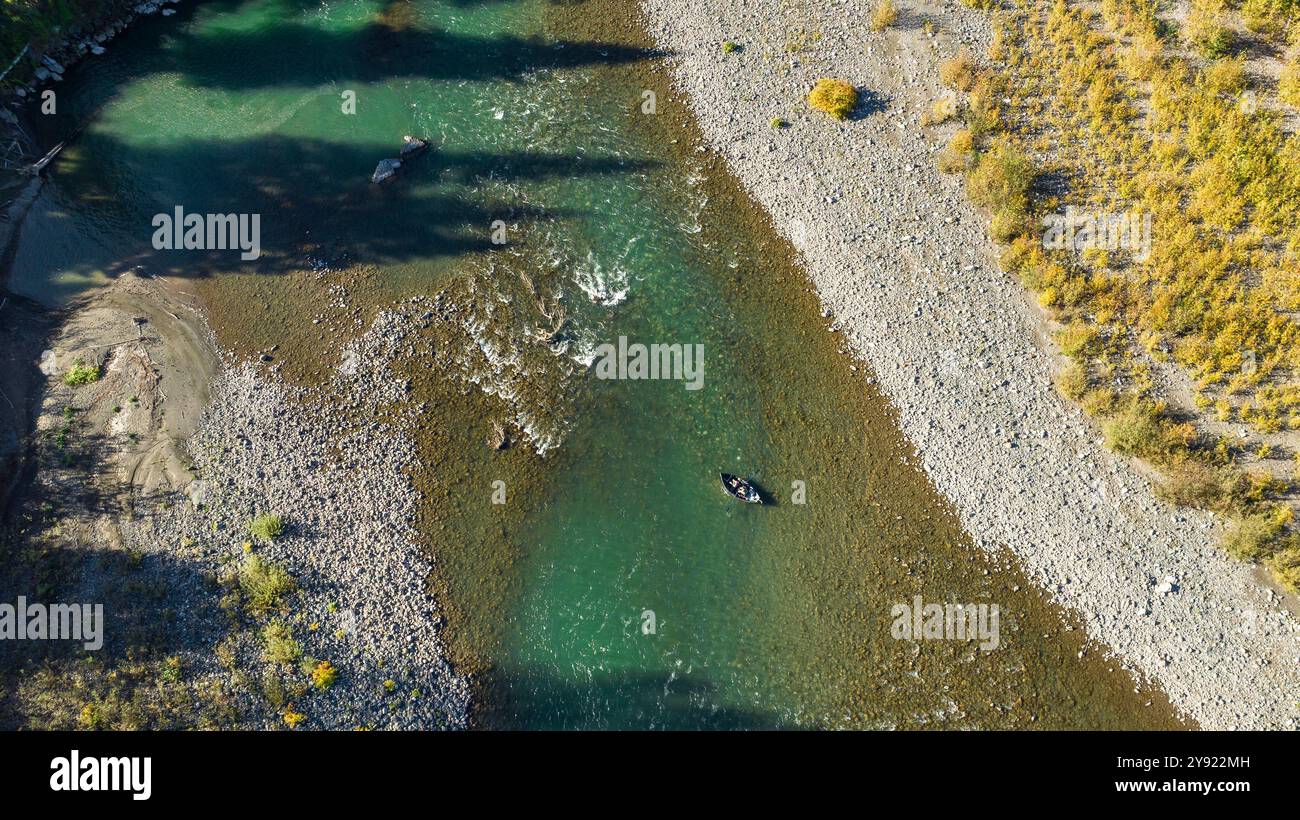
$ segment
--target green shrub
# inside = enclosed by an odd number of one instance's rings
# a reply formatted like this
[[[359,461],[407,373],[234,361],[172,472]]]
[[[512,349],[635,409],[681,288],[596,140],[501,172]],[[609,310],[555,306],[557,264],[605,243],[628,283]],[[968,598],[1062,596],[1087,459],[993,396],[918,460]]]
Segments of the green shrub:
[[[1067,398],[1076,401],[1082,398],[1088,387],[1088,378],[1086,369],[1077,362],[1073,362],[1068,365],[1058,374],[1056,384],[1060,393]]]
[[[1130,395],[1129,401],[1123,403],[1117,411],[1103,422],[1103,432],[1108,446],[1119,454],[1140,457],[1165,465],[1186,453],[1196,441],[1197,435],[1194,425],[1176,423],[1166,418],[1161,407]]]
[[[1089,389],[1080,400],[1080,405],[1089,416],[1096,417],[1108,415],[1113,411],[1118,399],[1116,393],[1105,386]]]
[[[969,196],[975,203],[992,211],[995,216],[1002,214],[1005,218],[1020,219],[1026,215],[1028,204],[1028,192],[1035,174],[1032,163],[1020,150],[1003,140],[999,140],[986,152],[977,156],[974,168],[967,174],[967,188]]]
[[[1127,407],[1104,422],[1103,429],[1107,445],[1117,453],[1131,456],[1146,457],[1162,451],[1163,431],[1159,418],[1149,407],[1139,402],[1130,402]]]
[[[935,100],[928,111],[922,115],[921,124],[927,126],[941,124],[955,117],[958,112],[958,103],[955,96],[948,94]]]
[[[970,90],[975,81],[975,67],[968,48],[963,47],[954,57],[942,62],[939,67],[940,80],[946,85],[960,91]]]
[[[1063,353],[1072,358],[1082,358],[1097,355],[1100,335],[1096,326],[1087,323],[1080,319],[1076,319],[1057,333],[1055,337]]]
[[[1224,23],[1225,5],[1224,0],[1194,0],[1182,33],[1184,40],[1206,59],[1217,59],[1227,55],[1233,48],[1233,39],[1231,31]]]
[[[965,109],[964,120],[975,139],[983,139],[995,133],[999,129],[1000,115],[993,90],[987,82],[981,81],[971,90]]]
[[[1222,510],[1230,506],[1234,487],[1233,474],[1185,457],[1163,467],[1161,479],[1155,486],[1158,496],[1177,505],[1210,510]]]
[[[285,664],[294,664],[302,657],[301,644],[293,637],[291,629],[282,621],[276,620],[267,624],[262,631],[262,636],[265,646],[265,653],[268,660],[274,663]]]
[[[98,381],[101,374],[99,367],[85,364],[83,360],[77,359],[72,368],[63,376],[63,382],[70,386],[80,386]]]
[[[1279,550],[1267,560],[1266,564],[1276,579],[1285,587],[1293,592],[1300,591],[1300,546],[1295,545],[1292,538],[1292,543],[1288,546]]]
[[[1286,522],[1273,512],[1262,512],[1240,517],[1224,536],[1222,546],[1232,556],[1247,560],[1258,560],[1271,554],[1276,540],[1283,531]]]
[[[1278,84],[1279,97],[1286,103],[1292,106],[1300,107],[1300,50],[1294,50],[1288,58],[1281,71]],[[1296,29],[1300,30],[1299,24]]]
[[[1243,22],[1249,31],[1272,35],[1280,34],[1285,29],[1286,21],[1286,13],[1283,0],[1243,0],[1240,7],[1240,11]]]
[[[856,106],[858,97],[857,92],[853,85],[843,80],[827,78],[818,79],[808,98],[810,106],[841,120],[847,118]]]
[[[974,150],[973,136],[968,129],[961,129],[954,133],[948,144],[938,157],[937,164],[939,170],[945,173],[955,173],[966,170],[970,165]]]
[[[246,609],[255,616],[261,616],[271,611],[282,610],[285,596],[294,591],[296,585],[289,573],[283,567],[262,559],[256,555],[247,555],[238,570],[238,584],[243,595]]]
[[[163,661],[159,674],[159,680],[165,683],[176,683],[180,682],[182,675],[182,662],[180,656],[170,656]]]
[[[285,527],[282,517],[276,514],[265,514],[257,516],[250,524],[249,531],[253,536],[264,541],[271,541],[283,534]]]

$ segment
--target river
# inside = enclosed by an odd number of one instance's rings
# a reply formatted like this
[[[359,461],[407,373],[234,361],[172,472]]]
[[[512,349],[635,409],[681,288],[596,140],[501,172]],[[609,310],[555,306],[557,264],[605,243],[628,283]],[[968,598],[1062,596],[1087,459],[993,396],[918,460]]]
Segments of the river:
[[[434,420],[422,438],[425,525],[457,663],[479,682],[478,726],[507,728],[1168,728],[1179,726],[1166,700],[1085,644],[1079,623],[1049,603],[1009,556],[980,552],[924,477],[865,367],[848,359],[792,254],[708,150],[666,81],[665,60],[643,37],[632,2],[515,0],[362,1],[214,0],[143,22],[59,85],[59,112],[39,124],[45,141],[76,134],[25,224],[8,287],[52,306],[76,299],[132,265],[174,277],[200,293],[220,341],[239,354],[275,348],[290,379],[322,379],[336,363],[337,340],[311,320],[335,287],[347,288],[361,329],[384,306],[416,294],[444,294],[458,319],[439,341],[454,363],[407,362],[416,399],[432,403]],[[180,205],[189,213],[261,213],[263,258],[243,264],[229,255],[153,251],[151,217]],[[998,606],[999,646],[986,652],[975,641],[894,639],[892,609],[919,596],[926,602]],[[704,351],[699,378],[598,379],[593,362],[622,336],[631,343],[684,345]],[[409,162],[396,183],[373,187],[368,175],[407,133],[432,138],[434,150]],[[747,507],[720,492],[719,470],[751,476],[772,503]],[[494,421],[509,432],[512,447],[499,454],[484,443]]]

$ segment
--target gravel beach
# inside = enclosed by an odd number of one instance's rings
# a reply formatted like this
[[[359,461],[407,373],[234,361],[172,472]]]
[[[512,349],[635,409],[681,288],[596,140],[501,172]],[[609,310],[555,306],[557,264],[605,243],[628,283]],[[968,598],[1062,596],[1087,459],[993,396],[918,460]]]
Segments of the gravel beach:
[[[416,422],[417,409],[405,402],[406,385],[387,368],[405,342],[410,317],[392,311],[379,314],[369,331],[342,351],[342,362],[332,383],[316,388],[291,387],[262,364],[228,362],[213,388],[213,399],[188,445],[198,479],[186,490],[192,503],[183,505],[175,523],[178,532],[199,523],[213,532],[218,558],[239,559],[252,515],[273,512],[285,517],[287,534],[257,548],[257,553],[287,567],[302,589],[293,605],[300,628],[294,630],[307,655],[329,661],[341,672],[338,683],[302,704],[313,728],[466,728],[469,687],[446,663],[441,631],[445,621],[426,585],[430,567],[414,525],[418,495],[408,476],[417,459],[408,426]]]
[[[901,5],[898,23],[882,33],[869,30],[870,3],[828,0],[644,0],[642,7],[650,33],[672,57],[674,86],[692,105],[712,152],[716,150],[800,255],[821,297],[830,326],[875,373],[931,480],[955,507],[965,527],[985,550],[1009,549],[1058,602],[1081,615],[1090,636],[1133,672],[1160,685],[1183,715],[1207,729],[1280,729],[1300,726],[1300,623],[1254,567],[1230,559],[1214,545],[1222,526],[1213,516],[1161,503],[1132,465],[1106,451],[1083,413],[1057,395],[1051,377],[1057,359],[1041,315],[1016,282],[998,269],[985,218],[966,201],[959,177],[940,175],[933,160],[955,126],[922,129],[920,116],[942,92],[936,67],[964,44],[982,55],[990,32],[983,14],[953,5]],[[817,78],[844,78],[858,86],[862,100],[855,115],[842,123],[809,110],[804,98]],[[724,40],[741,46],[724,53]]]
[[[282,377],[280,360],[270,352],[250,361],[223,353],[184,284],[125,273],[72,314],[41,363],[49,383],[38,422],[40,498],[51,505],[53,543],[75,546],[76,565],[66,581],[82,600],[106,601],[111,625],[105,644],[120,656],[149,624],[160,624],[164,634],[148,645],[173,654],[194,684],[230,694],[227,717],[207,718],[222,728],[284,728],[288,703],[310,729],[423,729],[467,727],[470,697],[468,683],[447,664],[442,634],[445,619],[427,585],[431,567],[414,524],[420,497],[410,478],[418,460],[411,433],[425,408],[409,400],[408,384],[390,366],[411,350],[421,305],[408,302],[378,314],[365,332],[340,347],[333,374],[315,387],[298,387]],[[294,582],[280,612],[235,618],[223,599],[250,553],[285,569]],[[338,673],[333,685],[318,690],[306,687],[307,673],[287,661],[272,669],[261,631],[270,620],[283,621],[300,647],[303,665],[327,660]],[[254,539],[249,522],[262,513],[282,516],[285,532],[269,541]],[[101,375],[87,386],[69,387],[61,376],[73,362],[93,363]],[[138,589],[149,589],[150,615],[140,609]],[[120,571],[107,559],[126,556]]]

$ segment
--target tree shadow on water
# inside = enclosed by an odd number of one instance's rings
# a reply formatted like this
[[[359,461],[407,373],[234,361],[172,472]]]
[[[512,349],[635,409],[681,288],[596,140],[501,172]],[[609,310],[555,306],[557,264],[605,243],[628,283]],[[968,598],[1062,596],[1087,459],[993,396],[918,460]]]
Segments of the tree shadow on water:
[[[485,37],[422,27],[389,25],[381,20],[351,31],[331,31],[299,23],[283,23],[259,32],[191,32],[185,29],[169,38],[161,58],[148,67],[149,71],[179,72],[189,85],[236,90],[289,85],[316,85],[329,80],[369,83],[398,78],[463,81],[515,81],[535,71],[575,69],[599,65],[616,65],[667,56],[667,52],[612,43],[556,40],[507,34]]]
[[[492,672],[486,686],[489,701],[479,713],[479,723],[490,729],[610,729],[717,730],[794,728],[780,721],[777,716],[760,710],[723,705],[717,685],[697,676],[681,677],[640,673],[595,673],[585,681],[562,679],[537,667],[514,673]]]
[[[264,257],[251,266],[262,273],[281,273],[323,260],[341,259],[378,264],[491,250],[489,227],[494,220],[544,220],[577,215],[568,207],[541,207],[496,199],[474,190],[481,179],[511,182],[644,171],[651,163],[581,155],[434,151],[407,163],[396,181],[378,187],[368,182],[378,160],[396,155],[401,133],[394,133],[392,144],[370,145],[272,134],[244,139],[203,139],[163,146],[132,144],[104,132],[82,131],[114,89],[146,76],[173,72],[187,85],[237,91],[344,83],[376,83],[395,78],[459,81],[516,81],[532,71],[620,63],[663,56],[661,52],[611,43],[556,41],[510,35],[480,37],[421,27],[406,7],[393,4],[360,28],[333,32],[301,20],[277,23],[257,33],[184,24],[195,8],[182,9],[169,26],[151,20],[127,36],[143,39],[147,46],[107,88],[97,88],[86,105],[72,107],[45,136],[50,143],[73,138],[86,156],[98,156],[111,173],[79,172],[54,165],[50,170],[57,197],[44,197],[47,235],[69,208],[89,212],[99,233],[72,250],[27,254],[25,279],[40,281],[46,266],[67,274],[115,273],[145,263],[149,270],[194,277],[242,266],[231,251],[158,255],[151,251],[152,217],[181,205],[187,213],[260,213]],[[281,0],[287,20],[315,5],[311,0]],[[215,0],[203,9],[236,8],[241,0]]]
[[[75,203],[92,224],[117,224],[124,240],[106,244],[105,258],[78,258],[77,270],[101,270],[113,275],[142,263],[152,272],[195,278],[244,266],[236,250],[151,253],[155,217],[181,207],[185,214],[259,214],[262,257],[249,265],[257,273],[280,274],[309,267],[313,260],[338,260],[379,265],[492,251],[491,231],[494,220],[535,222],[581,217],[582,211],[565,205],[536,205],[505,198],[483,184],[490,179],[509,188],[554,178],[641,173],[656,167],[651,161],[550,153],[432,150],[404,162],[395,180],[376,185],[369,180],[378,160],[396,155],[400,142],[382,146],[272,135],[237,141],[191,140],[165,147],[139,146],[99,133],[88,137],[93,152],[112,159],[114,180],[128,179],[131,196],[82,196]],[[78,179],[59,177],[55,177],[77,190]],[[52,265],[69,263],[54,257]]]

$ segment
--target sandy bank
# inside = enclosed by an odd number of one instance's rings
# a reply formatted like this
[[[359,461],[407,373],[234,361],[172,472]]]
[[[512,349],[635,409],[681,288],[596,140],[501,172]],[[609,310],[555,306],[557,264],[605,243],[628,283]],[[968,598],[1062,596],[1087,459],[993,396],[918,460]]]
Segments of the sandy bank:
[[[985,221],[966,201],[958,179],[939,175],[933,159],[949,132],[919,127],[920,115],[940,93],[936,65],[966,42],[979,54],[988,33],[981,14],[949,5],[903,4],[898,24],[882,34],[869,31],[869,3],[753,0],[644,0],[643,10],[658,45],[675,52],[674,81],[694,108],[710,143],[801,254],[834,324],[877,375],[933,483],[954,505],[968,531],[988,550],[1010,549],[1060,603],[1080,613],[1091,636],[1137,672],[1160,683],[1179,710],[1206,728],[1295,728],[1300,700],[1300,626],[1249,566],[1232,561],[1215,547],[1215,519],[1162,504],[1131,466],[1105,451],[1082,413],[1057,396],[1051,382],[1054,354],[1042,331],[1041,318],[1015,283],[997,268]],[[821,76],[843,76],[867,92],[856,116],[840,124],[808,110],[803,98]],[[724,54],[723,40],[738,42],[744,48]],[[936,37],[923,32],[924,19],[938,25]],[[770,127],[777,116],[790,122],[788,129]]]

